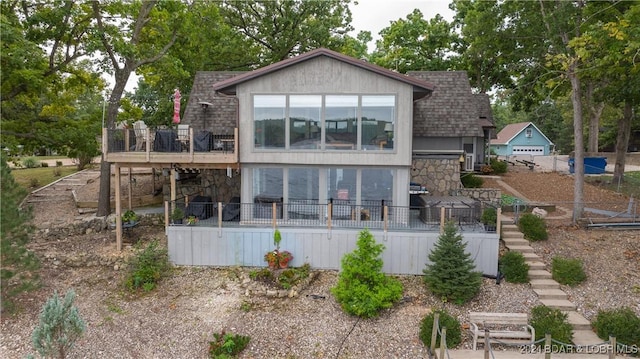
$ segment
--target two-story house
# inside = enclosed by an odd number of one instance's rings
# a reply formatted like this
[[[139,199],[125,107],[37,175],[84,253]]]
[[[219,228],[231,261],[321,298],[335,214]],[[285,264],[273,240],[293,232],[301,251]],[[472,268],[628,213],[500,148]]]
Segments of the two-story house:
[[[367,228],[388,247],[383,256],[386,272],[421,274],[444,220],[456,220],[480,271],[495,276],[497,270],[498,234],[484,232],[478,225],[481,205],[466,196],[462,201],[450,195],[461,189],[460,174],[483,163],[492,128],[488,96],[472,94],[466,74],[462,72],[418,72],[405,75],[325,49],[319,49],[249,72],[200,72],[196,75],[183,120],[189,127],[172,135],[172,130],[158,130],[156,134],[146,133],[146,140],[183,142],[176,146],[149,146],[135,155],[127,152],[131,145],[124,144],[125,152],[114,154],[118,167],[140,165],[164,169],[167,176],[167,208],[190,204],[182,199],[198,194],[212,207],[197,226],[167,226],[170,257],[175,264],[264,266],[263,254],[273,248],[272,237],[275,228],[279,228],[283,237],[281,246],[294,254],[293,266],[308,262],[312,267],[338,269],[343,254],[353,250],[359,230]],[[434,208],[416,208],[412,196],[432,196],[418,205]]]

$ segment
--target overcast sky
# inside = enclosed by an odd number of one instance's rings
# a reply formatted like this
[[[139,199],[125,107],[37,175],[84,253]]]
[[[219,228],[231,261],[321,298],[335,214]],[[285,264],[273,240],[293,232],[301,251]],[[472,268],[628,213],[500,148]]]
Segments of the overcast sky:
[[[379,39],[378,33],[384,28],[388,27],[393,20],[404,19],[416,8],[422,12],[424,18],[428,20],[439,14],[447,21],[452,21],[454,13],[448,7],[450,0],[359,0],[357,5],[351,4],[352,20],[352,25],[355,29],[354,36],[361,31],[371,31],[374,41],[368,46],[371,52],[375,47],[375,41]]]

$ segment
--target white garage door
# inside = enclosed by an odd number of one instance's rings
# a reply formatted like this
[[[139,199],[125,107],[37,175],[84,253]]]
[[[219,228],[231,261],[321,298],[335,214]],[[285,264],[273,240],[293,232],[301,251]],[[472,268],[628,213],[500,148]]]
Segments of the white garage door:
[[[544,155],[544,146],[513,146],[513,155],[520,155],[524,154],[535,155]]]

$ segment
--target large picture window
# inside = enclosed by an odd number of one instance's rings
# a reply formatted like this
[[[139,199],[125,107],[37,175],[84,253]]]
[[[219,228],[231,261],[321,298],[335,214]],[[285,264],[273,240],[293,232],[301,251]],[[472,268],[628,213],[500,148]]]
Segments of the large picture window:
[[[291,149],[320,149],[321,130],[320,125],[321,117],[322,97],[318,95],[291,95],[289,101],[289,129],[290,127],[289,141]]]
[[[375,150],[376,149],[393,149],[395,120],[395,96],[362,96],[362,147],[365,149]]]
[[[331,150],[355,150],[357,145],[358,129],[357,125],[358,119],[357,113],[358,107],[358,96],[328,96],[325,97],[325,107],[326,111],[325,118],[325,137],[326,149]]]
[[[324,150],[332,151],[373,150],[394,150],[396,118],[396,96],[392,95],[254,95],[254,145],[256,149]]]
[[[266,149],[281,148],[285,148],[285,130],[286,108],[286,96],[282,95],[260,95],[254,97],[254,144],[255,148]]]

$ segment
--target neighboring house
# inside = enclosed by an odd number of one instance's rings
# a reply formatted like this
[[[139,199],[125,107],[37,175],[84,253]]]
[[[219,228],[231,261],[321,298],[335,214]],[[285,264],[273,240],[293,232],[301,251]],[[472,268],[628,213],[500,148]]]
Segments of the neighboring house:
[[[499,156],[530,155],[534,156],[541,155],[548,155],[552,152],[554,144],[531,122],[523,122],[506,125],[497,135],[497,138],[491,140],[491,151]]]
[[[167,199],[179,206],[185,198],[197,194],[211,202],[218,219],[210,222],[209,215],[195,227],[168,226],[170,258],[176,263],[202,265],[264,265],[263,254],[272,248],[273,229],[280,228],[283,238],[282,247],[294,253],[294,266],[307,262],[317,268],[339,268],[341,256],[354,248],[358,231],[368,227],[378,239],[391,239],[384,254],[386,272],[422,274],[428,252],[437,240],[442,215],[457,221],[481,271],[495,276],[497,270],[498,238],[495,233],[486,233],[478,227],[479,212],[484,204],[448,196],[464,192],[460,183],[460,171],[471,171],[485,161],[486,149],[493,127],[488,96],[472,94],[466,72],[419,72],[405,75],[325,49],[319,49],[249,72],[197,72],[182,123],[189,125],[188,132],[178,133],[169,142],[188,137],[180,146],[159,145],[172,130],[157,130],[152,151],[111,153],[106,159],[128,166],[149,166],[170,171]],[[410,185],[413,181],[421,184],[434,196],[433,207],[409,208],[417,190]],[[477,190],[465,194],[478,197]]]

